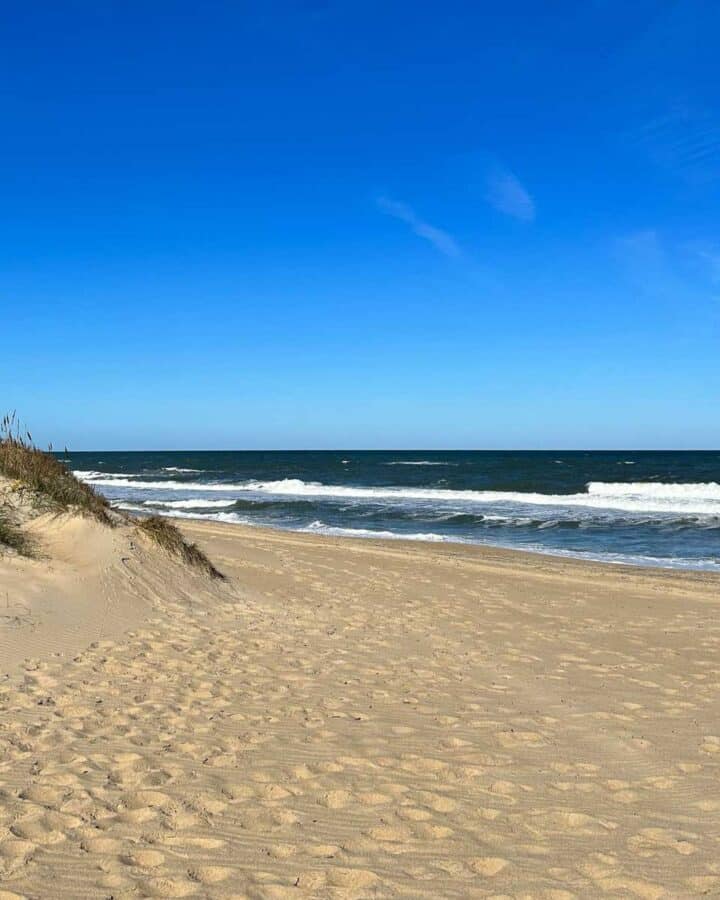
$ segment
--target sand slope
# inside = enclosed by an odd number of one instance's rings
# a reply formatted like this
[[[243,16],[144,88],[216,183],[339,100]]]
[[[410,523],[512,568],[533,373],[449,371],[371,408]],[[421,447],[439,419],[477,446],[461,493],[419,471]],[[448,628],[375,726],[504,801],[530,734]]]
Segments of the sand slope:
[[[615,569],[471,548],[340,540],[194,523],[185,529],[233,579],[216,586],[123,536],[101,567],[114,595],[152,606],[147,621],[121,638],[100,640],[70,660],[50,657],[26,665],[0,684],[0,897],[292,897],[540,897],[686,897],[720,894],[720,634],[717,578]]]
[[[154,603],[140,591],[132,590],[123,561],[134,555],[135,531],[127,528],[109,529],[91,520],[66,514],[60,515],[45,514],[29,523],[25,530],[37,540],[40,559],[30,560],[20,557],[0,558],[0,679],[26,657],[68,657],[85,648],[93,641],[118,636],[143,620]]]

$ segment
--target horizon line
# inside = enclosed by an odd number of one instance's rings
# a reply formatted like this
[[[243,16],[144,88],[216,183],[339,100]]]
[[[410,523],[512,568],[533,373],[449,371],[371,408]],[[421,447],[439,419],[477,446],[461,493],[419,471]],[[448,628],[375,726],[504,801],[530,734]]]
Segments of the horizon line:
[[[75,453],[700,453],[720,453],[720,447],[694,447],[690,448],[656,447],[621,447],[579,447],[563,448],[559,447],[543,448],[516,447],[496,448],[425,448],[421,447],[409,448],[351,448],[347,447],[317,448],[310,447],[298,448],[170,448],[134,448],[130,449],[116,448],[96,448],[84,450],[66,448],[68,455]],[[48,451],[56,455],[64,456],[66,451],[53,449]]]

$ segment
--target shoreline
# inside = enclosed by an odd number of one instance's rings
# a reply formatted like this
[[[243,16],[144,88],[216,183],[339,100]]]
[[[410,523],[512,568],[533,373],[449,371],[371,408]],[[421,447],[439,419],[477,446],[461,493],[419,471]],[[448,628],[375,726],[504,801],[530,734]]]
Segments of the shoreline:
[[[416,539],[359,536],[318,533],[264,525],[250,525],[243,523],[230,523],[187,516],[167,516],[184,531],[197,532],[200,539],[204,531],[250,536],[260,534],[270,539],[273,534],[310,541],[349,542],[353,544],[367,544],[377,549],[399,547],[408,550],[415,548],[438,551],[441,556],[444,552],[471,559],[477,555],[478,561],[493,562],[519,566],[530,565],[534,559],[549,564],[586,567],[600,574],[610,572],[628,575],[649,575],[658,574],[662,577],[687,578],[694,582],[716,584],[720,589],[720,570],[638,564],[619,561],[594,559],[561,553],[465,541],[427,541]]]
[[[370,453],[359,451],[279,451],[273,455],[215,451],[142,453],[76,453],[66,462],[81,480],[103,493],[112,503],[129,512],[149,512],[183,520],[216,516],[223,522],[339,536],[491,546],[612,564],[720,573],[717,541],[720,506],[717,452],[660,451],[633,458],[625,452],[567,452],[451,451],[437,453],[385,451]]]

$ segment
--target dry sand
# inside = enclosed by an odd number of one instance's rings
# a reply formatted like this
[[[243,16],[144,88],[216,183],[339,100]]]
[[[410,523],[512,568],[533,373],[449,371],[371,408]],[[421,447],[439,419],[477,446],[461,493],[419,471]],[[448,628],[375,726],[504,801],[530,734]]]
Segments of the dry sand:
[[[229,584],[213,584],[163,556],[128,527],[108,532],[85,521],[40,519],[34,527],[50,559],[0,561],[0,818],[0,898],[277,897],[544,898],[601,897],[674,898],[720,894],[720,581],[718,577],[614,568],[476,548],[326,538],[200,523],[182,526],[230,576]]]

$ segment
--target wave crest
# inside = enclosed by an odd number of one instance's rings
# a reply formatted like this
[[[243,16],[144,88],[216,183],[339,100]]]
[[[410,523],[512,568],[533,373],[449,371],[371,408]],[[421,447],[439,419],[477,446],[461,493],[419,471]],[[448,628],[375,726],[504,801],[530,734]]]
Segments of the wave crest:
[[[585,493],[563,494],[422,487],[341,485],[287,478],[269,481],[251,480],[239,483],[165,480],[161,481],[144,481],[114,473],[76,471],[76,475],[91,485],[162,491],[215,492],[241,494],[251,493],[278,496],[349,499],[401,503],[406,501],[447,502],[468,504],[542,506],[574,508],[579,507],[616,510],[638,513],[672,513],[713,516],[720,516],[720,486],[717,482],[680,484],[657,482],[588,482]]]

